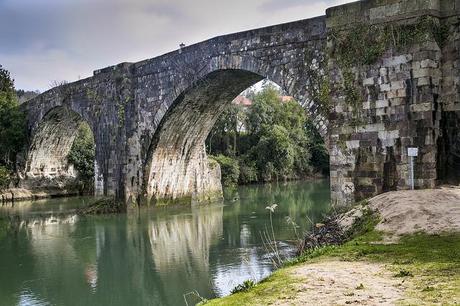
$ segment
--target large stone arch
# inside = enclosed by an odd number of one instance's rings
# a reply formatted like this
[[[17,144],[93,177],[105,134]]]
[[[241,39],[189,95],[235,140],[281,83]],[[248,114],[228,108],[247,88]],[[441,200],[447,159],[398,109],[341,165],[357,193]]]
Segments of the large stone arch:
[[[251,55],[242,56],[229,54],[216,56],[209,58],[201,59],[196,62],[186,65],[179,63],[181,70],[179,74],[174,79],[174,89],[163,98],[162,105],[165,111],[156,113],[154,121],[159,123],[165,114],[166,110],[176,103],[177,99],[185,92],[198,84],[203,83],[207,76],[215,72],[229,70],[237,70],[251,74],[259,75],[260,80],[267,78],[277,84],[286,92],[297,100],[312,119],[321,136],[327,141],[328,127],[327,111],[317,98],[313,92],[319,89],[313,88],[320,78],[326,77],[326,64],[324,50],[315,49],[311,48],[309,58],[303,57],[302,65],[309,68],[300,67],[296,70],[286,68],[286,65],[275,65],[270,62],[259,60],[255,56]],[[310,73],[314,70],[314,76]]]
[[[218,166],[207,160],[204,144],[209,133],[214,124],[227,105],[241,92],[261,80],[267,78],[281,86],[286,92],[294,97],[304,108],[313,121],[326,143],[328,143],[327,120],[324,114],[319,111],[321,107],[312,99],[311,88],[306,84],[302,86],[296,86],[294,81],[304,78],[254,58],[231,55],[212,57],[204,68],[195,73],[191,70],[180,77],[175,90],[164,101],[167,111],[157,113],[161,118],[154,119],[159,123],[147,153],[143,175],[142,190],[143,197],[149,201],[153,199],[157,202],[178,202],[194,200],[210,200],[222,195],[222,188],[220,182],[220,172]],[[311,59],[319,63],[321,59]],[[311,82],[307,77],[307,84]],[[322,70],[319,66],[315,69]]]

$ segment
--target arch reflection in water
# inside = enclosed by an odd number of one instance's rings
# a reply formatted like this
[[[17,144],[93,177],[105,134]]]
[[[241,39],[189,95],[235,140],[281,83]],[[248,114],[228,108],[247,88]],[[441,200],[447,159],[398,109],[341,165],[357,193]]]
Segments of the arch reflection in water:
[[[149,222],[149,238],[151,246],[153,262],[164,284],[173,284],[179,295],[196,290],[201,294],[207,296],[213,296],[212,287],[212,279],[209,269],[209,257],[211,246],[217,244],[218,240],[222,235],[223,227],[223,205],[214,205],[210,206],[192,208],[190,214],[181,214],[172,216],[165,219],[160,217]]]

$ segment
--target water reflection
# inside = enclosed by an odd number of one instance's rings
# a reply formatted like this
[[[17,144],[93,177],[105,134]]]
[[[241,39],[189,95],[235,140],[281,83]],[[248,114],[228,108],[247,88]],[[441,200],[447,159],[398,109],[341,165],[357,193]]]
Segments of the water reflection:
[[[126,215],[110,216],[78,217],[71,213],[65,214],[65,207],[71,211],[82,203],[75,199],[65,203],[59,200],[0,208],[0,304],[11,305],[184,305],[183,294],[196,290],[203,296],[209,298],[229,293],[232,288],[246,279],[261,279],[272,271],[270,260],[261,242],[260,233],[269,224],[268,213],[265,207],[273,202],[279,205],[273,216],[273,225],[282,251],[286,253],[292,248],[285,242],[294,238],[293,229],[284,219],[289,216],[298,223],[300,232],[308,228],[307,219],[317,220],[326,209],[329,198],[327,183],[303,183],[242,187],[234,190],[229,200],[225,204],[183,208],[167,208],[144,210]]]

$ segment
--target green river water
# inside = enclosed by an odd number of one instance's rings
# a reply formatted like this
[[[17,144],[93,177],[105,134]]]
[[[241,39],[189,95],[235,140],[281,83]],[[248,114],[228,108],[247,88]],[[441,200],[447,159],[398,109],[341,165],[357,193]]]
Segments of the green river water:
[[[280,251],[284,257],[293,253],[293,242],[296,237],[293,225],[286,220],[288,216],[297,223],[299,236],[311,226],[311,222],[318,222],[328,209],[330,200],[328,181],[303,182],[242,186],[235,190],[226,190],[226,199],[223,203],[186,207],[153,208],[131,211],[127,214],[119,215],[79,217],[72,213],[76,207],[87,205],[90,199],[81,197],[0,205],[0,305],[186,305],[183,295],[196,290],[204,298],[212,298],[229,294],[232,288],[248,279],[259,280],[269,275],[273,269],[268,251],[264,248],[260,233],[270,229],[269,211],[265,207],[274,203],[279,204],[273,215],[273,227]],[[189,306],[200,301],[190,293],[187,297]]]

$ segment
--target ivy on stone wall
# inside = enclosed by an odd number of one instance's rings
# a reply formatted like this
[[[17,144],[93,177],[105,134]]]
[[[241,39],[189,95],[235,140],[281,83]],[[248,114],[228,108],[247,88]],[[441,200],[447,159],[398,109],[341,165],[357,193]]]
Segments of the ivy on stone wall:
[[[129,77],[125,75],[121,75],[123,76],[118,76],[116,79],[117,86],[119,90],[118,98],[116,103],[117,107],[117,115],[118,121],[120,126],[124,126],[125,122],[125,118],[126,106],[127,105],[131,102],[130,88],[131,86]]]
[[[305,70],[309,81],[308,88],[308,92],[312,101],[313,101],[318,108],[319,112],[326,118],[328,118],[332,107],[331,93],[331,89],[329,76],[326,71],[327,61],[327,56],[315,54],[315,51],[311,50],[306,50],[304,54],[304,62],[308,63]]]
[[[359,91],[360,86],[358,78],[354,72],[362,66],[375,64],[387,51],[391,50],[399,52],[416,44],[421,44],[427,42],[436,42],[441,49],[444,46],[449,34],[447,26],[442,23],[436,18],[426,16],[418,19],[415,23],[407,24],[392,24],[394,23],[376,25],[362,24],[353,25],[351,29],[342,29],[338,31],[332,30],[329,34],[330,39],[329,43],[330,49],[328,56],[334,59],[340,69],[342,76],[342,86],[338,89],[345,94],[345,104],[352,109],[351,126],[359,126],[365,124],[360,116],[362,104],[365,100],[364,93]]]
[[[387,50],[392,49],[399,51],[414,44],[434,41],[441,47],[444,45],[448,35],[448,28],[436,18],[426,16],[418,19],[417,22],[410,24],[400,24],[396,25],[392,24],[377,25],[359,24],[353,26],[353,28],[339,31],[332,31],[330,34],[332,45],[331,56],[336,59],[340,66],[350,66],[373,65]]]

